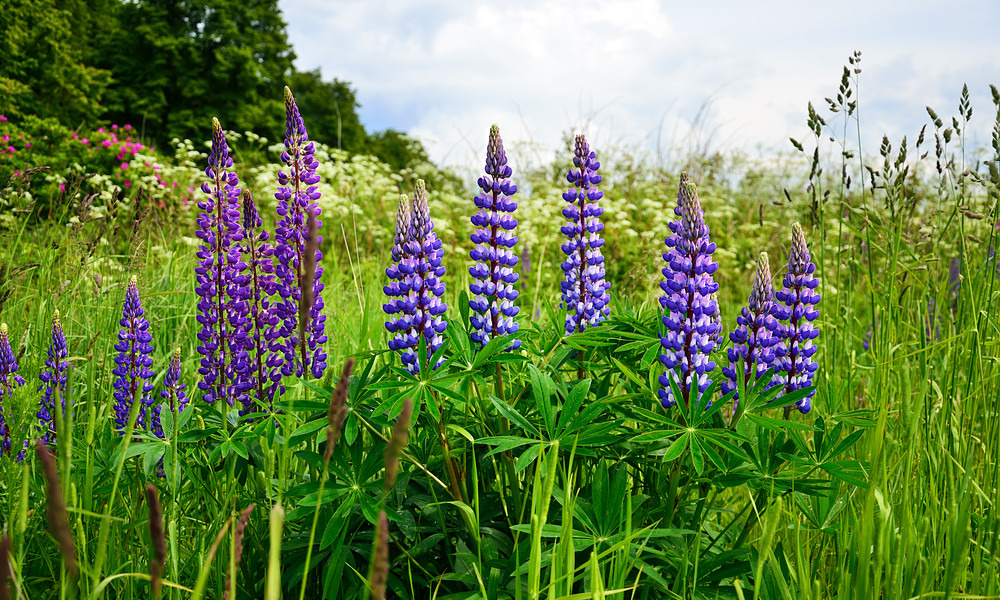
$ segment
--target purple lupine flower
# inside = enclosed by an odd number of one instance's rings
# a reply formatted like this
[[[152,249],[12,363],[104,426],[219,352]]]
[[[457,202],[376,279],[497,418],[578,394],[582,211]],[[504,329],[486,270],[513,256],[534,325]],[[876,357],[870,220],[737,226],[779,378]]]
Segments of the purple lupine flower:
[[[42,392],[39,408],[36,414],[42,434],[41,441],[48,446],[54,444],[56,439],[55,408],[56,395],[60,398],[60,403],[63,416],[66,416],[67,406],[67,370],[70,366],[66,359],[68,355],[68,349],[58,309],[54,313],[50,345],[48,349],[48,357],[45,362],[45,368],[41,371],[39,378],[42,384],[37,390]]]
[[[274,292],[276,285],[272,258],[273,248],[268,242],[269,237],[250,192],[246,189],[243,193],[243,242],[241,252],[247,267],[243,296],[247,297],[249,308],[244,347],[248,354],[249,367],[245,374],[245,385],[244,404],[240,415],[273,406],[273,396],[281,390],[281,367],[283,360],[280,344],[274,337],[280,322],[269,298]]]
[[[662,405],[667,409],[682,401],[685,407],[691,398],[692,386],[697,386],[696,397],[706,390],[711,383],[708,375],[716,366],[708,357],[715,348],[714,338],[720,327],[713,318],[718,309],[717,302],[712,297],[719,287],[712,277],[719,265],[711,259],[716,247],[711,241],[695,186],[686,173],[682,173],[678,197],[678,204],[674,211],[677,218],[669,224],[672,234],[664,241],[668,251],[663,254],[666,265],[662,270],[665,280],[660,285],[665,295],[659,299],[665,312],[662,320],[667,332],[661,339],[662,353],[659,358],[666,370],[659,378],[661,388],[658,393]],[[675,382],[683,397],[677,399],[669,382]]]
[[[520,293],[513,286],[520,276],[512,270],[519,257],[511,250],[519,239],[511,233],[519,224],[513,216],[518,204],[510,198],[517,192],[517,186],[510,181],[512,170],[508,163],[497,124],[490,129],[485,170],[487,175],[479,178],[478,184],[483,193],[474,198],[478,211],[470,220],[476,229],[470,237],[475,246],[470,252],[470,258],[476,263],[468,270],[474,279],[470,286],[472,297],[469,304],[472,314],[470,318],[472,328],[471,339],[481,347],[497,336],[517,333],[519,326],[514,320],[520,309],[513,303]],[[520,347],[520,340],[514,340],[508,350],[515,350]]]
[[[317,266],[311,281],[303,281],[309,275],[304,272],[309,216],[315,216],[317,230],[321,225],[320,217],[321,211],[317,201],[321,196],[316,185],[321,179],[316,173],[318,163],[314,157],[315,149],[314,143],[309,141],[305,126],[290,90],[285,87],[286,127],[285,151],[281,155],[281,160],[289,167],[289,172],[278,171],[279,188],[274,197],[278,200],[277,212],[279,216],[275,234],[275,270],[279,299],[276,306],[277,315],[281,323],[271,336],[270,341],[276,341],[283,353],[282,376],[301,375],[310,370],[314,378],[320,378],[325,370],[327,354],[323,347],[327,340],[325,333],[326,316],[321,314],[324,304],[321,294],[325,286],[320,281],[322,268]],[[313,305],[310,309],[311,321],[306,328],[308,340],[299,340],[299,304],[303,299],[303,286],[313,286]],[[317,248],[323,241],[317,233],[315,263],[319,264],[323,253]]]
[[[188,403],[188,399],[185,394],[186,384],[180,381],[181,373],[181,348],[176,348],[172,356],[166,372],[162,390],[159,392],[162,399],[167,401],[172,411],[174,411],[176,403],[176,412],[179,413],[185,409]]]
[[[566,276],[561,283],[562,308],[567,311],[565,329],[567,335],[593,327],[605,319],[610,311],[609,283],[605,279],[604,258],[601,251],[604,241],[601,235],[604,225],[600,220],[603,210],[597,203],[604,195],[597,187],[603,178],[597,172],[600,166],[595,153],[591,151],[584,135],[576,135],[573,164],[576,168],[568,170],[567,179],[571,186],[562,196],[568,204],[561,213],[569,220],[560,230],[570,239],[561,248],[568,258],[560,265]]]
[[[426,367],[434,353],[441,347],[447,323],[442,316],[448,307],[440,299],[446,289],[440,279],[446,272],[442,263],[443,253],[442,242],[433,231],[434,223],[430,218],[424,181],[418,179],[412,204],[408,205],[405,195],[401,200],[397,216],[396,232],[392,254],[394,264],[385,271],[391,282],[382,289],[390,299],[382,308],[390,316],[385,327],[393,337],[389,344],[390,349],[401,352],[402,365],[412,374],[416,374]],[[421,336],[425,340],[426,357],[417,357]]]
[[[863,339],[862,346],[863,350],[866,351],[870,350],[871,342],[873,334],[873,327],[870,325]]]
[[[137,285],[137,278],[132,276],[127,286],[117,342],[114,347],[118,353],[115,359],[116,366],[112,372],[115,376],[113,395],[116,401],[114,408],[114,420],[118,433],[124,435],[127,427],[134,402],[140,402],[135,423],[135,431],[143,431],[147,428],[146,414],[148,406],[153,414],[153,420],[158,422],[159,407],[152,408],[152,351],[148,320],[144,316]]]
[[[774,317],[773,288],[767,252],[762,252],[759,257],[748,303],[737,318],[737,327],[729,336],[734,345],[728,349],[729,367],[723,367],[722,371],[727,379],[721,383],[722,394],[736,391],[734,398],[734,406],[739,397],[738,385],[739,369],[743,370],[745,384],[748,388],[771,367],[775,357],[773,347],[779,340],[774,334],[778,324]]]
[[[812,385],[813,373],[818,369],[818,363],[812,359],[817,350],[813,341],[820,332],[812,323],[820,315],[816,306],[820,300],[820,294],[815,291],[819,284],[818,278],[814,275],[815,265],[811,260],[802,229],[798,223],[794,223],[792,229],[792,242],[787,271],[783,281],[784,289],[775,293],[777,301],[775,315],[781,322],[776,331],[781,342],[775,347],[776,363],[776,382],[785,387],[785,394]],[[804,414],[810,411],[813,392],[796,402],[797,409]]]
[[[11,347],[8,337],[8,328],[6,323],[1,323],[0,328],[0,457],[12,453],[12,446],[10,430],[13,424],[10,419],[10,408],[14,392],[24,384],[25,380],[17,373],[18,369],[17,359]],[[6,414],[3,409],[5,403],[8,409]]]
[[[233,160],[229,156],[225,135],[218,120],[213,118],[213,138],[206,173],[212,183],[203,183],[201,189],[207,195],[197,204],[202,211],[197,220],[198,228],[195,235],[202,241],[196,254],[199,261],[196,274],[199,314],[197,318],[202,327],[198,335],[199,345],[196,350],[202,355],[199,372],[202,378],[198,384],[203,400],[210,403],[222,398],[230,407],[241,394],[238,376],[246,367],[246,354],[236,336],[246,317],[246,302],[239,292],[245,280],[242,272],[246,266],[240,255],[239,244],[242,240],[239,205],[241,192],[237,175],[231,171]]]
[[[718,306],[718,297],[716,292],[709,295],[710,302],[715,302],[717,309],[711,316],[711,320],[716,326],[715,332],[709,336],[712,341],[716,346],[716,347],[722,343],[722,338],[723,324],[721,314],[721,310]]]

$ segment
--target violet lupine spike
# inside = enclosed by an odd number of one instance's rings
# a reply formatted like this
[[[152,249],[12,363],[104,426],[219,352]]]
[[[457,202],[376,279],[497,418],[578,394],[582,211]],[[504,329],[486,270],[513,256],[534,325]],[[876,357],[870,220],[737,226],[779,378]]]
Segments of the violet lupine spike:
[[[801,226],[796,222],[792,228],[792,242],[787,271],[784,277],[782,290],[775,293],[775,297],[780,303],[775,303],[776,309],[775,316],[781,321],[776,331],[781,342],[775,347],[776,361],[776,383],[784,386],[786,394],[811,385],[813,375],[819,364],[812,358],[818,349],[813,342],[820,332],[813,324],[819,313],[816,307],[820,300],[820,294],[815,291],[819,284]],[[805,415],[810,409],[813,392],[795,403],[799,411]]]
[[[186,384],[180,381],[181,373],[181,348],[176,348],[169,363],[165,376],[162,389],[159,394],[163,400],[167,401],[172,411],[176,408],[178,414],[184,410],[188,403],[188,399],[186,395]]]
[[[12,450],[11,433],[11,428],[13,424],[10,419],[10,409],[15,391],[24,385],[25,381],[17,372],[18,368],[17,360],[9,341],[7,324],[3,322],[0,326],[0,457],[11,454]],[[4,411],[5,404],[8,411]]]
[[[272,258],[273,249],[250,191],[244,190],[242,200],[242,225],[244,234],[241,252],[247,267],[244,291],[249,307],[245,342],[244,346],[248,354],[248,367],[244,378],[246,391],[241,415],[257,411],[270,410],[273,406],[273,397],[284,389],[281,384],[281,367],[283,360],[280,344],[274,338],[280,322],[269,297],[275,292],[276,283]]]
[[[713,319],[718,308],[713,296],[719,287],[712,277],[719,265],[711,259],[716,247],[711,241],[695,186],[686,173],[682,173],[678,197],[678,204],[674,211],[677,218],[668,225],[672,233],[665,241],[668,250],[663,255],[666,265],[662,270],[665,280],[660,285],[665,294],[659,300],[665,312],[662,320],[666,331],[661,339],[662,353],[659,358],[666,370],[659,378],[661,388],[658,393],[662,405],[668,409],[682,401],[685,407],[691,398],[692,386],[696,386],[696,396],[706,390],[711,383],[708,375],[716,366],[709,358],[716,345],[715,338],[721,326]],[[682,398],[676,398],[670,384],[671,379],[678,385]]]
[[[514,303],[520,293],[513,286],[520,276],[512,270],[519,257],[511,250],[519,239],[512,232],[518,223],[513,214],[518,204],[510,198],[517,192],[517,186],[510,181],[512,170],[508,165],[498,126],[493,124],[490,131],[485,169],[486,175],[479,178],[478,184],[483,193],[473,199],[479,211],[470,219],[476,228],[470,237],[475,246],[470,252],[470,258],[476,263],[468,270],[474,279],[470,286],[472,298],[469,302],[471,311],[472,341],[482,347],[495,337],[516,333],[520,327],[514,319],[520,310]],[[507,350],[511,351],[520,348],[521,340],[514,340]]]
[[[284,357],[281,375],[302,375],[309,370],[314,378],[320,378],[326,366],[327,354],[323,347],[327,340],[325,329],[326,316],[322,314],[324,304],[321,293],[325,287],[320,281],[323,270],[319,265],[323,254],[318,248],[323,238],[317,234],[315,257],[316,268],[312,281],[304,281],[305,252],[308,232],[307,223],[310,214],[316,217],[317,230],[321,225],[320,216],[321,210],[316,201],[321,197],[316,185],[321,179],[316,173],[318,163],[314,157],[315,149],[314,143],[309,141],[305,126],[290,90],[285,87],[286,127],[285,151],[281,155],[281,160],[288,166],[289,172],[278,171],[279,188],[274,197],[278,200],[277,212],[280,218],[276,226],[274,251],[278,298],[276,310],[281,323],[271,338],[281,347]],[[299,303],[303,300],[302,288],[311,284],[313,291],[313,305],[310,309],[311,321],[306,328],[308,340],[299,340]]]
[[[114,421],[119,434],[124,435],[127,427],[134,402],[140,401],[134,431],[145,431],[148,425],[147,409],[151,410],[154,433],[162,437],[162,431],[156,432],[159,421],[159,407],[152,407],[152,351],[148,320],[144,316],[138,289],[136,276],[132,276],[127,286],[123,308],[123,315],[119,322],[121,328],[118,333],[118,340],[114,347],[117,352],[115,359],[116,366],[112,372],[115,376],[113,395],[116,401],[114,407]]]
[[[737,327],[729,336],[734,345],[728,349],[729,367],[723,367],[722,371],[727,379],[720,384],[723,395],[736,390],[734,401],[734,409],[739,398],[738,383],[739,373],[736,369],[742,369],[745,384],[748,389],[753,386],[754,382],[770,368],[775,358],[773,347],[779,341],[774,333],[778,325],[774,317],[775,310],[773,300],[774,292],[767,252],[762,252],[759,257],[748,303],[737,318]]]
[[[410,289],[406,276],[412,274],[412,259],[409,255],[409,230],[411,209],[409,200],[406,195],[402,195],[398,204],[395,225],[394,245],[391,250],[391,264],[385,271],[390,283],[382,288],[389,301],[382,307],[388,318],[384,326],[392,336],[388,344],[390,350],[402,351],[411,346],[411,326],[412,320],[408,313],[413,313],[407,302]]]
[[[390,317],[385,326],[394,337],[389,343],[390,349],[401,352],[402,365],[412,374],[416,374],[429,364],[430,359],[441,346],[447,323],[442,316],[448,307],[440,299],[446,289],[440,279],[446,272],[442,263],[443,253],[442,242],[433,231],[434,223],[430,218],[424,181],[418,179],[412,204],[406,210],[404,197],[397,215],[397,231],[395,239],[404,241],[393,248],[394,265],[386,271],[391,283],[383,288],[390,301],[382,307]],[[417,357],[421,337],[426,343],[426,357]],[[401,234],[402,222],[406,217],[405,236]]]
[[[609,283],[605,279],[604,258],[601,251],[604,241],[601,235],[605,225],[599,220],[604,210],[596,204],[604,195],[596,186],[603,180],[597,173],[600,166],[584,135],[576,135],[573,162],[575,168],[568,170],[567,179],[571,186],[562,196],[568,204],[561,213],[569,220],[560,230],[569,239],[561,248],[568,258],[560,265],[566,276],[561,283],[562,295],[562,308],[567,311],[565,329],[567,335],[593,327],[605,319],[610,311]]]
[[[68,349],[58,309],[53,315],[53,324],[45,367],[40,373],[39,378],[42,384],[38,389],[42,394],[40,401],[39,409],[36,414],[42,434],[41,441],[47,445],[53,445],[56,440],[55,407],[56,397],[60,398],[61,409],[64,416],[67,410],[67,371],[69,364],[67,360]]]
[[[233,324],[241,324],[246,317],[241,312],[246,302],[230,296],[242,283],[245,264],[240,259],[239,244],[242,240],[239,203],[241,192],[237,175],[231,171],[234,162],[229,156],[225,135],[218,120],[213,118],[212,146],[205,173],[212,183],[203,183],[201,189],[207,196],[197,203],[202,212],[198,215],[196,236],[202,242],[196,255],[200,263],[196,268],[196,292],[199,296],[197,321],[203,326],[198,334],[199,345],[196,350],[202,355],[199,371],[201,379],[198,384],[203,400],[209,403],[221,398],[231,407],[240,394],[236,376],[245,365],[240,363],[245,355],[236,337]]]

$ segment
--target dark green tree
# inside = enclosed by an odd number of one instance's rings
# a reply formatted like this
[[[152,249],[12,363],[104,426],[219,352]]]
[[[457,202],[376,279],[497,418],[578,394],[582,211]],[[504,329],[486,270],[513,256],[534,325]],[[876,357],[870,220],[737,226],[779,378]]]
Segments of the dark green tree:
[[[107,33],[108,24],[96,22],[94,15],[108,12],[113,3],[109,0],[0,0],[0,112],[10,115],[35,114],[41,117],[53,117],[72,127],[95,119],[102,112],[101,99],[111,74],[94,66],[91,60],[93,49],[89,42],[94,36]]]
[[[359,105],[356,98],[356,93],[348,83],[335,79],[331,82],[324,81],[319,69],[310,71],[292,73],[289,85],[293,92],[302,117],[308,125],[311,138],[336,148],[342,148],[352,153],[363,153],[368,149],[368,135],[358,116]]]
[[[425,149],[420,141],[400,131],[391,128],[376,132],[369,137],[369,151],[396,170],[401,170],[407,167],[423,162],[429,162],[429,158]]]
[[[115,78],[107,93],[107,118],[119,122],[132,122],[152,141],[162,144],[174,137],[206,138],[212,116],[218,117],[226,129],[255,131],[272,139],[280,139],[284,114],[281,90],[292,70],[293,52],[287,39],[286,26],[275,0],[130,0],[118,5],[115,12],[122,36],[106,44],[101,54],[102,66],[111,70]]]

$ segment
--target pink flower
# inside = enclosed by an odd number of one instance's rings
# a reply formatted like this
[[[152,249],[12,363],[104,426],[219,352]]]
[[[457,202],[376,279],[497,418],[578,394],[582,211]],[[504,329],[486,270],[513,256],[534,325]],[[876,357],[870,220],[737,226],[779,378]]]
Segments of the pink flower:
[[[30,150],[31,146],[30,142],[27,142],[25,147]]]
[[[58,187],[61,191],[65,191],[65,184],[59,184]]]
[[[9,120],[3,115],[0,115],[0,122],[5,122]]]
[[[124,186],[127,188],[131,186],[131,182],[130,180],[126,180],[124,183]]]
[[[102,146],[104,146],[106,148],[110,147],[112,144],[111,140],[107,140],[107,139],[102,141]]]
[[[130,124],[126,124],[124,127],[125,130],[131,130],[131,128],[132,128]]]
[[[10,137],[9,135],[5,134],[0,139],[1,139],[5,142],[9,141]]]
[[[127,170],[129,167],[129,163],[127,162],[123,162],[120,167],[123,170]]]
[[[15,149],[13,146],[8,146],[8,149],[9,153],[15,153],[16,150]]]
[[[104,133],[105,131],[106,130],[102,127],[100,128],[98,128],[97,132],[100,133]]]
[[[85,145],[89,144],[89,140],[87,138],[83,138],[81,141],[81,143]]]

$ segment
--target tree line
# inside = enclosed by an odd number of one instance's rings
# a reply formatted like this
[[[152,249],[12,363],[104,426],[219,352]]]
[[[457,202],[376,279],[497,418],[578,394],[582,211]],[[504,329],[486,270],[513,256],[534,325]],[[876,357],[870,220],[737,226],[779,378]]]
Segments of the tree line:
[[[293,88],[302,115],[309,124],[313,138],[350,152],[374,154],[397,169],[428,158],[422,144],[396,129],[368,133],[359,118],[356,93],[347,81],[325,80],[319,70],[297,71],[293,64],[295,53],[287,38],[286,24],[275,0],[0,0],[0,113],[12,116],[33,114],[56,119],[68,127],[85,128],[108,122],[131,123],[148,142],[163,148],[174,138],[205,139],[211,117],[216,116],[229,129],[255,132],[276,141],[285,133],[274,124],[283,122],[282,86]]]

